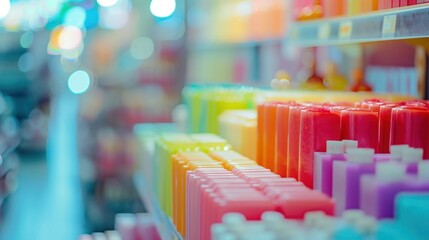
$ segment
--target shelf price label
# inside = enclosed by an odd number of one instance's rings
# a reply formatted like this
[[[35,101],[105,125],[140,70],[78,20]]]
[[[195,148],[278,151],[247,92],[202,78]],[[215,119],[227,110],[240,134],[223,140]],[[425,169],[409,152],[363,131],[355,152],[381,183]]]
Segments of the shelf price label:
[[[396,27],[396,23],[397,15],[388,15],[383,18],[382,36],[385,37],[393,37],[395,33]]]
[[[318,39],[320,40],[324,40],[329,39],[330,35],[330,29],[331,29],[329,24],[327,23],[326,23],[319,26],[318,31]]]
[[[351,21],[348,21],[341,23],[339,27],[339,38],[342,39],[349,39],[351,37],[352,33],[352,23]]]

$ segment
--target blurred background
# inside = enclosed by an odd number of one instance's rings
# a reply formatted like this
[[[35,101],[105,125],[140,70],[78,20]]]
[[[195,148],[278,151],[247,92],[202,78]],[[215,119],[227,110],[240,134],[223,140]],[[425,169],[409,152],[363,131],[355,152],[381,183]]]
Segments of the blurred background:
[[[383,36],[369,34],[370,39],[359,38],[359,31],[347,30],[347,24],[337,32],[322,24],[316,25],[316,37],[303,30],[319,18],[349,17],[379,10],[360,5],[358,1],[338,1],[355,5],[338,10],[336,1],[224,0],[0,0],[0,154],[0,239],[76,239],[80,234],[114,229],[114,214],[124,212],[134,213],[147,211],[136,191],[132,178],[137,165],[138,145],[132,134],[133,126],[138,123],[171,123],[173,110],[182,102],[181,91],[184,86],[191,83],[206,84],[223,83],[268,88],[274,79],[288,79],[288,87],[314,90],[369,91],[408,95],[418,98],[425,98],[427,94],[427,77],[428,31],[421,33],[424,16],[407,24],[410,31],[404,35],[396,35],[386,30]],[[374,22],[363,26],[360,31],[371,33]],[[328,40],[340,41],[340,45],[332,46]],[[428,6],[423,4],[422,9],[427,12]],[[335,34],[339,39],[331,40]],[[419,38],[410,40],[411,35]]]

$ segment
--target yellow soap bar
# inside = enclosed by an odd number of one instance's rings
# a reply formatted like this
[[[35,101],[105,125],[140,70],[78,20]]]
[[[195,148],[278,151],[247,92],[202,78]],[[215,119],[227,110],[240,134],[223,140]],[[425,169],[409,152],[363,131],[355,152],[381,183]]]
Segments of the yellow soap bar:
[[[197,143],[201,150],[206,152],[216,150],[227,150],[231,148],[227,141],[224,139],[214,134],[206,133],[199,133],[197,134],[191,134],[190,137]]]
[[[256,160],[257,139],[257,112],[254,110],[230,110],[222,113],[219,117],[219,130],[220,136],[224,137],[231,145],[231,147],[245,156]]]
[[[161,208],[165,211],[168,216],[172,217],[172,160],[171,158],[172,154],[182,151],[195,151],[199,149],[197,143],[191,139],[188,135],[179,133],[166,133],[160,134],[156,145],[154,167],[156,187],[157,196],[160,203]]]

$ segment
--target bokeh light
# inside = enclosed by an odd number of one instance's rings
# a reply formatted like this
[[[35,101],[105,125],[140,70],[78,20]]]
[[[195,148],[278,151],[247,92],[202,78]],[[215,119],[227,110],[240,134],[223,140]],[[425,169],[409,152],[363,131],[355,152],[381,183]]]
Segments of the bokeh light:
[[[175,0],[152,0],[151,4],[150,5],[150,10],[152,14],[156,17],[164,18],[167,17],[171,16],[174,12],[176,8],[176,4]]]
[[[24,72],[28,72],[33,68],[34,58],[31,52],[27,52],[22,55],[21,56],[18,61],[18,66],[20,70],[20,71]]]
[[[61,49],[60,52],[61,56],[63,57],[71,60],[79,58],[82,53],[84,49],[84,45],[82,42],[82,44],[77,47],[78,48],[70,49]]]
[[[89,89],[91,81],[89,74],[87,72],[82,70],[78,70],[78,71],[73,72],[70,76],[68,80],[68,87],[70,91],[76,94],[81,94],[85,92]]]
[[[119,1],[117,0],[97,0],[97,2],[100,6],[105,7],[110,7],[114,5]]]
[[[86,16],[86,12],[84,8],[78,6],[72,8],[66,13],[64,21],[64,25],[68,25],[73,26],[80,28],[84,27]]]
[[[6,17],[9,13],[11,6],[10,1],[8,0],[0,0],[0,19]]]
[[[60,54],[59,37],[63,29],[63,27],[62,26],[58,26],[52,30],[50,35],[50,39],[48,44],[48,48],[47,50],[49,54],[54,55],[58,55]]]
[[[152,40],[152,39],[145,37],[141,37],[137,38],[132,42],[130,50],[131,54],[135,59],[142,60],[149,58],[153,54],[154,50],[154,44]]]
[[[131,3],[128,1],[123,0],[111,7],[105,8],[99,8],[99,24],[101,28],[112,29],[119,29],[125,27],[128,22],[131,8]]]
[[[83,39],[83,35],[82,31],[78,28],[74,26],[65,26],[61,32],[59,36],[58,42],[60,48],[66,50],[70,50],[78,48],[81,44]]]
[[[23,33],[20,38],[20,43],[21,47],[25,48],[29,48],[33,42],[34,36],[33,32],[32,31],[28,31],[24,33]]]

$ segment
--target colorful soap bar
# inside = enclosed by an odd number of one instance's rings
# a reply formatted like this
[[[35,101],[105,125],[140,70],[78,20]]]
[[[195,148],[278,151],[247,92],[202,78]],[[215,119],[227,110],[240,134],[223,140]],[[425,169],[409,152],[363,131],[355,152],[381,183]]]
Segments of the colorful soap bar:
[[[261,164],[262,166],[274,171],[275,167],[276,142],[276,132],[277,110],[277,106],[281,104],[280,102],[269,102],[265,103],[264,114],[264,137],[263,156],[263,160]]]
[[[257,106],[257,156],[256,160],[258,164],[262,166],[262,163],[266,161],[264,157],[264,146],[266,145],[265,140],[266,142],[265,137],[266,135],[264,131],[265,131],[265,104],[262,103]]]
[[[299,179],[299,165],[300,143],[300,129],[301,111],[306,108],[302,106],[291,106],[290,109],[289,123],[288,130],[289,134],[288,143],[289,143],[288,152],[287,176],[292,178]]]
[[[349,149],[347,153],[347,161],[334,161],[333,166],[333,179],[332,196],[335,200],[336,206],[336,215],[340,215],[347,209],[359,209],[360,189],[360,177],[364,174],[373,174],[375,171],[375,165],[373,160],[374,150],[372,149]]]
[[[273,171],[283,177],[287,177],[288,148],[289,146],[289,123],[290,107],[297,104],[293,102],[286,102],[277,106],[276,135],[276,149],[275,162],[275,166]]]
[[[326,152],[326,140],[340,140],[340,117],[333,113],[332,114],[328,108],[318,107],[311,107],[301,112],[300,135],[299,176],[299,180],[303,182],[308,188],[313,188],[314,157],[314,152]]]
[[[404,165],[394,162],[377,163],[376,171],[376,175],[365,175],[361,177],[360,192],[360,207],[364,212],[377,218],[392,218],[394,215],[394,201],[396,196],[401,192],[429,192],[429,180],[418,176],[406,175],[406,168]],[[425,176],[429,175],[428,168],[423,166],[419,175]],[[423,164],[427,165],[427,162],[420,162]]]
[[[424,149],[424,159],[429,159],[429,138],[427,137],[429,133],[429,128],[426,127],[429,126],[429,109],[425,107],[411,106],[400,106],[402,107],[397,107],[392,110],[391,144],[407,144],[412,147]]]
[[[318,190],[326,194],[331,197],[332,195],[332,191],[333,161],[342,161],[346,160],[346,156],[344,153],[344,141],[327,141],[327,153],[315,152],[315,159],[314,168],[315,166],[314,175],[314,189]],[[355,148],[357,148],[357,142],[353,141],[355,145]]]
[[[346,109],[341,112],[341,118],[342,138],[344,139],[357,140],[360,148],[371,148],[377,151],[378,147],[378,115],[377,113],[367,109]]]
[[[382,153],[388,153],[390,145],[391,129],[392,113],[392,109],[396,107],[403,105],[399,103],[390,103],[392,104],[387,104],[380,106],[379,115],[379,134],[380,132],[379,141],[379,152]]]
[[[423,193],[413,193],[407,192],[398,194],[395,200],[395,216],[397,220],[398,224],[404,226],[409,229],[415,234],[419,236],[429,236],[429,230],[427,224],[429,221],[429,192]]]
[[[234,149],[250,159],[256,159],[257,145],[257,112],[254,110],[230,110],[222,113],[219,117],[219,124],[220,136],[226,139],[233,149]]]

